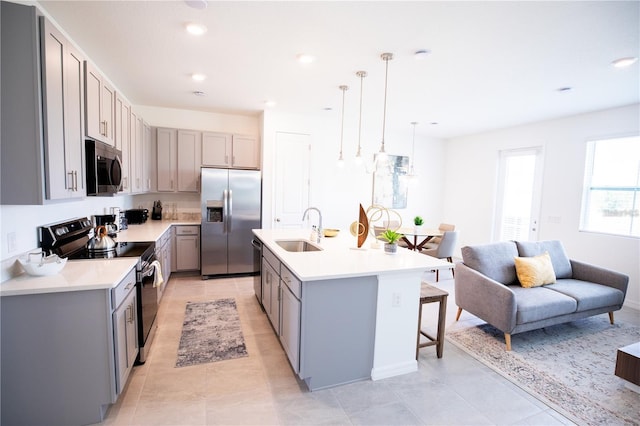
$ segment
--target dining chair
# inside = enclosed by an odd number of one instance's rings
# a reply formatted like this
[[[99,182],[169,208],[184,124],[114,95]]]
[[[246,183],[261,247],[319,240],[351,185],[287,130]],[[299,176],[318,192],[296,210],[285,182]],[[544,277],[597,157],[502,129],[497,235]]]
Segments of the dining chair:
[[[423,246],[423,250],[426,249],[433,249],[437,247],[440,243],[442,239],[442,237],[441,237],[435,236],[437,237],[434,237],[427,243]],[[438,230],[444,233],[444,232],[449,231],[454,231],[456,226],[452,224],[442,223],[438,226]]]
[[[458,238],[458,231],[445,231],[440,242],[436,248],[428,249],[423,249],[421,253],[440,259],[445,259],[450,262],[453,263],[452,259],[457,242]],[[436,269],[436,282],[440,281],[439,280],[439,271],[440,270]],[[455,276],[454,271],[454,267],[453,264],[451,269],[452,273],[452,276]]]

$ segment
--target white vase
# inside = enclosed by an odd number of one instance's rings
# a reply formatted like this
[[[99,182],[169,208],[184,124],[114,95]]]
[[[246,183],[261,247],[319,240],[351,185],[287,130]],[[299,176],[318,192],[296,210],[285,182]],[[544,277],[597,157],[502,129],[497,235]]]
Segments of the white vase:
[[[386,254],[395,254],[397,253],[398,245],[397,243],[392,243],[394,244],[389,243],[385,243],[384,246],[385,255]]]
[[[422,233],[424,229],[424,225],[414,225],[414,232],[416,235],[420,235]]]

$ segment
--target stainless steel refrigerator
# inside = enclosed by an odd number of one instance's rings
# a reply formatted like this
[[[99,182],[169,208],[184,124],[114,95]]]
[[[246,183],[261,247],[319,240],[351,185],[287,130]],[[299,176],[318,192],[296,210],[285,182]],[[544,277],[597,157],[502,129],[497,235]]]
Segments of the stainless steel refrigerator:
[[[201,233],[201,273],[203,278],[216,275],[251,274],[259,272],[260,265],[252,245],[253,235],[251,229],[261,228],[261,172],[254,170],[240,170],[209,168],[201,168],[201,208],[202,212]]]

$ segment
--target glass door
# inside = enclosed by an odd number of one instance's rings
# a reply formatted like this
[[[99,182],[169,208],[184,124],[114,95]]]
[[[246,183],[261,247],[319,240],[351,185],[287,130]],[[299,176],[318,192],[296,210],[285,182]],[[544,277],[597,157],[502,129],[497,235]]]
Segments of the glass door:
[[[500,151],[499,162],[498,192],[497,192],[493,241],[517,240],[524,241],[537,241],[540,204],[540,197],[542,182],[542,147]]]

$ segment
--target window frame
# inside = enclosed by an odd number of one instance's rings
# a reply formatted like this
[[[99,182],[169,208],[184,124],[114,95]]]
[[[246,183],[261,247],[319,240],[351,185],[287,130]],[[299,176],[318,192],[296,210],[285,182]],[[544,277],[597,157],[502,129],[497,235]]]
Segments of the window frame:
[[[640,142],[640,134],[636,133],[632,133],[587,140],[585,146],[586,153],[585,157],[584,174],[579,227],[579,232],[582,232],[607,235],[626,238],[640,239],[640,235],[635,235],[631,233],[634,228],[640,227],[640,215],[631,214],[628,225],[628,229],[626,233],[621,233],[615,232],[609,229],[597,229],[593,226],[589,227],[589,218],[588,216],[594,191],[619,191],[632,192],[634,211],[640,209],[640,180],[636,181],[636,186],[612,185],[592,185],[593,173],[596,162],[596,148],[598,143],[623,139],[636,139]],[[638,174],[640,175],[640,162]]]

